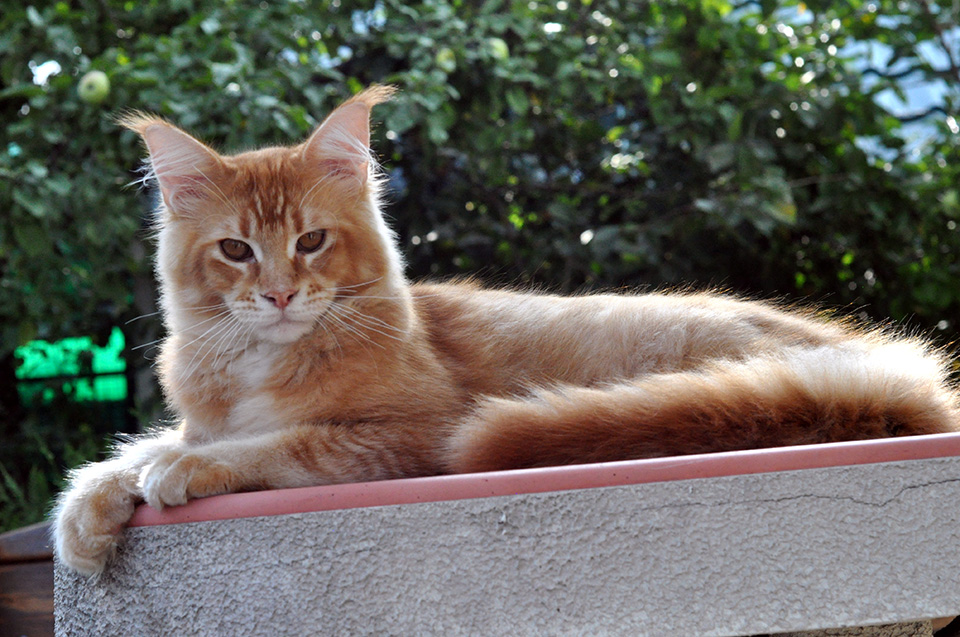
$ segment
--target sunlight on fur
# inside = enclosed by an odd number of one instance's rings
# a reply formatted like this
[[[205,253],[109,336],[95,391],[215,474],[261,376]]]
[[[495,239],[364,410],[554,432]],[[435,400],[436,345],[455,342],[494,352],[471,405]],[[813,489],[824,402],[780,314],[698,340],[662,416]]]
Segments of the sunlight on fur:
[[[55,544],[59,558],[73,569],[91,575],[105,568],[137,503],[145,501],[157,509],[221,493],[418,476],[664,456],[728,450],[957,431],[957,393],[947,380],[947,359],[923,341],[827,321],[812,313],[705,292],[564,297],[488,289],[472,283],[412,284],[405,279],[399,249],[381,213],[381,179],[368,141],[371,108],[390,98],[393,89],[377,85],[344,102],[301,144],[224,156],[164,120],[144,114],[128,114],[121,123],[141,136],[149,153],[149,180],[159,189],[157,271],[167,334],[157,369],[168,403],[181,416],[178,427],[137,437],[117,449],[112,459],[76,470],[55,511]]]

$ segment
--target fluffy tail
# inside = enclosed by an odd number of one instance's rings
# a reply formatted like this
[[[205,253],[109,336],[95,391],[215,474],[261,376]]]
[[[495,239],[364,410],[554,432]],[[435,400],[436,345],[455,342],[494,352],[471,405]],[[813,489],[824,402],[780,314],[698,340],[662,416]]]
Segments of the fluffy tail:
[[[594,462],[946,432],[960,430],[960,407],[957,393],[947,381],[945,361],[911,340],[850,347],[796,348],[771,357],[716,362],[693,371],[649,375],[629,382],[593,388],[567,387],[539,390],[523,398],[486,398],[451,438],[448,459],[451,472],[468,472]]]

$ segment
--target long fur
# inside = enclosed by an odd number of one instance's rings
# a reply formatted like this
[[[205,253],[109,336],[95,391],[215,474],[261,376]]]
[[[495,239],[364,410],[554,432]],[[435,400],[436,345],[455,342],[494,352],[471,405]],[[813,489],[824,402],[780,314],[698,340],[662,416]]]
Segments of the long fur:
[[[958,396],[947,375],[948,360],[925,342],[728,295],[686,292],[566,297],[540,293],[487,289],[472,283],[411,284],[404,278],[399,250],[381,212],[380,181],[369,145],[369,109],[390,97],[391,90],[376,86],[341,105],[303,144],[224,156],[157,117],[131,114],[123,123],[143,136],[160,193],[157,269],[168,336],[162,345],[158,370],[168,403],[182,417],[178,427],[125,444],[109,461],[81,468],[59,501],[55,517],[56,548],[61,559],[80,572],[97,573],[105,566],[138,500],[159,508],[218,493],[459,472],[480,471],[952,431],[958,430]],[[225,240],[248,246],[238,260],[222,245]]]

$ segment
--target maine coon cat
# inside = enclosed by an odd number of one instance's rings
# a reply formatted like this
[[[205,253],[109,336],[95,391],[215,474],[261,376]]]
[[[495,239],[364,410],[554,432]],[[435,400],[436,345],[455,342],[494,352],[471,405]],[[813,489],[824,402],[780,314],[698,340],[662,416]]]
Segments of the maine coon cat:
[[[953,431],[958,430],[958,395],[947,379],[945,359],[922,341],[854,327],[765,303],[701,293],[561,297],[487,289],[471,283],[411,284],[404,277],[401,256],[379,209],[380,180],[369,146],[370,108],[391,96],[391,89],[373,86],[340,105],[303,144],[223,156],[165,121],[145,115],[128,116],[123,124],[142,135],[161,196],[157,265],[167,331],[157,367],[167,400],[183,419],[177,428],[143,436],[119,448],[111,459],[76,470],[55,511],[55,541],[60,559],[79,572],[96,573],[104,567],[136,505],[141,500],[159,508],[214,494],[335,483]]]

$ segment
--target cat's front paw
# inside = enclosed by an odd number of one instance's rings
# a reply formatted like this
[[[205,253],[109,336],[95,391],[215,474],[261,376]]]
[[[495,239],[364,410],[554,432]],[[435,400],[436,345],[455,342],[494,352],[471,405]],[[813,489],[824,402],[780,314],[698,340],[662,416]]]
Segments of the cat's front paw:
[[[141,484],[146,502],[152,507],[159,510],[166,506],[176,506],[184,504],[191,499],[227,493],[236,491],[240,482],[239,475],[225,463],[209,455],[196,451],[178,450],[165,453],[143,471]]]
[[[72,569],[84,574],[93,575],[101,572],[121,541],[123,528],[132,516],[138,497],[136,493],[136,475],[107,471],[96,465],[90,465],[78,473],[70,488],[61,495],[54,516],[53,532],[55,548],[58,558]]]

